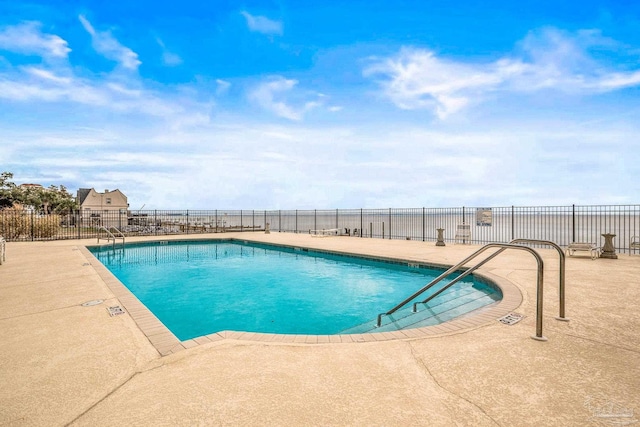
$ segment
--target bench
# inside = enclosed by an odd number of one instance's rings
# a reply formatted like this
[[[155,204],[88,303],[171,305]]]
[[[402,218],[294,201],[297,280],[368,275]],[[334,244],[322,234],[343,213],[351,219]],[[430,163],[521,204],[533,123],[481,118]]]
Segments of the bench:
[[[592,260],[596,258],[600,255],[601,249],[594,243],[573,242],[566,247],[566,252],[569,256],[573,256],[575,252],[580,251],[590,252],[590,255]]]

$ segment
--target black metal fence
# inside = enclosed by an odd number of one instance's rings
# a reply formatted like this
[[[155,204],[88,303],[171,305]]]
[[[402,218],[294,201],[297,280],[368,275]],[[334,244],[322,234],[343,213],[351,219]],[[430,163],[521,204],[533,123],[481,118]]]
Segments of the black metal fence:
[[[82,212],[43,216],[33,212],[10,209],[0,210],[0,234],[10,241],[25,241],[96,238],[102,227],[115,227],[127,236],[193,234],[238,231],[263,231],[268,223],[271,232],[311,233],[315,230],[337,230],[337,234],[363,238],[371,238],[436,241],[438,228],[444,229],[443,235],[446,242],[455,242],[458,227],[463,224],[468,225],[471,234],[464,239],[464,243],[482,244],[492,242],[507,242],[516,238],[550,240],[562,246],[575,242],[605,243],[601,235],[605,233],[615,234],[614,245],[619,252],[629,252],[630,237],[640,235],[640,205],[601,205],[583,206],[568,206],[417,208],[297,210],[162,210]]]

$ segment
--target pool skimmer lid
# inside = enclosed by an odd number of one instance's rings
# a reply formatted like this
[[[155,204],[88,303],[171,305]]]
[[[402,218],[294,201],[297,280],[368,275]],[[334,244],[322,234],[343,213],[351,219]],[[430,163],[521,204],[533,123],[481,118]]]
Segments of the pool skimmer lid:
[[[112,316],[120,315],[125,313],[124,309],[120,306],[110,306],[112,307],[108,307],[107,309],[111,317]]]
[[[501,323],[509,325],[513,325],[517,323],[525,317],[521,314],[515,313],[511,313],[507,315],[502,317],[503,318],[498,319]]]

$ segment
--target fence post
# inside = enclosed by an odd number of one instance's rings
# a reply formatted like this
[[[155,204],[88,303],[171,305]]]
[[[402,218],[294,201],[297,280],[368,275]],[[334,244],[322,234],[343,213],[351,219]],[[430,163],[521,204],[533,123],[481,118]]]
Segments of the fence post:
[[[390,241],[392,238],[392,210],[393,209],[389,208],[389,235]]]
[[[189,210],[187,210],[186,213],[186,234],[189,234]]]
[[[281,210],[278,210],[278,217],[279,221],[278,228],[278,232],[281,232],[282,229],[281,224]]]
[[[295,213],[295,233],[298,233],[298,211],[296,208]]]
[[[35,235],[34,237],[35,232],[34,227],[34,215],[35,213],[32,209],[31,214],[31,227],[30,225],[31,233],[31,241],[34,241],[35,239]]]
[[[339,213],[337,208],[336,210],[336,229],[340,228],[339,227]]]
[[[511,211],[511,240],[514,240],[515,238],[515,232],[514,227],[515,229],[514,216],[514,207],[512,204]]]
[[[423,206],[422,211],[422,237],[423,243],[426,239],[425,232],[425,219],[426,221],[425,214],[425,209]]]
[[[575,229],[576,231],[575,222],[575,204],[573,204],[572,207],[572,242],[575,242]]]
[[[363,235],[363,210],[361,207],[360,212],[361,210],[360,215],[361,222],[360,220],[361,225],[360,228],[360,236],[362,239]]]
[[[318,210],[314,209],[314,230],[317,230],[317,211]]]

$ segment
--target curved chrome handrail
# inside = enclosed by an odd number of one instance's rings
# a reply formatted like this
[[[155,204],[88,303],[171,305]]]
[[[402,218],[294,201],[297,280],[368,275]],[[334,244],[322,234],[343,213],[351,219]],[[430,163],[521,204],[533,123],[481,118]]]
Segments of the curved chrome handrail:
[[[384,313],[380,313],[377,318],[377,327],[381,327],[382,316],[386,316],[392,314],[450,274],[454,272],[471,260],[488,249],[493,248],[501,248],[477,265],[467,270],[431,297],[437,295],[453,284],[493,258],[508,249],[524,250],[532,254],[538,263],[537,276],[537,293],[536,316],[536,334],[531,338],[541,341],[545,341],[548,339],[542,335],[543,317],[543,278],[544,264],[542,259],[536,251],[528,247],[510,243],[491,243],[485,245],[457,264],[447,270],[427,285],[399,304],[390,310]]]
[[[570,319],[565,316],[565,254],[561,247],[555,243],[547,240],[527,239],[514,239],[509,243],[528,243],[553,246],[556,249],[559,255],[559,316],[554,318],[561,321],[569,321]]]
[[[105,239],[108,241],[113,241],[113,247],[115,250],[116,239],[121,237],[123,246],[124,246],[125,242],[125,236],[117,227],[113,226],[111,226],[108,228],[104,226],[100,226],[98,229],[97,238],[97,243],[100,243],[100,239],[101,239],[100,235],[101,231],[102,231],[106,232],[108,237]],[[115,230],[115,231],[119,236],[117,237],[110,231],[111,229]]]

